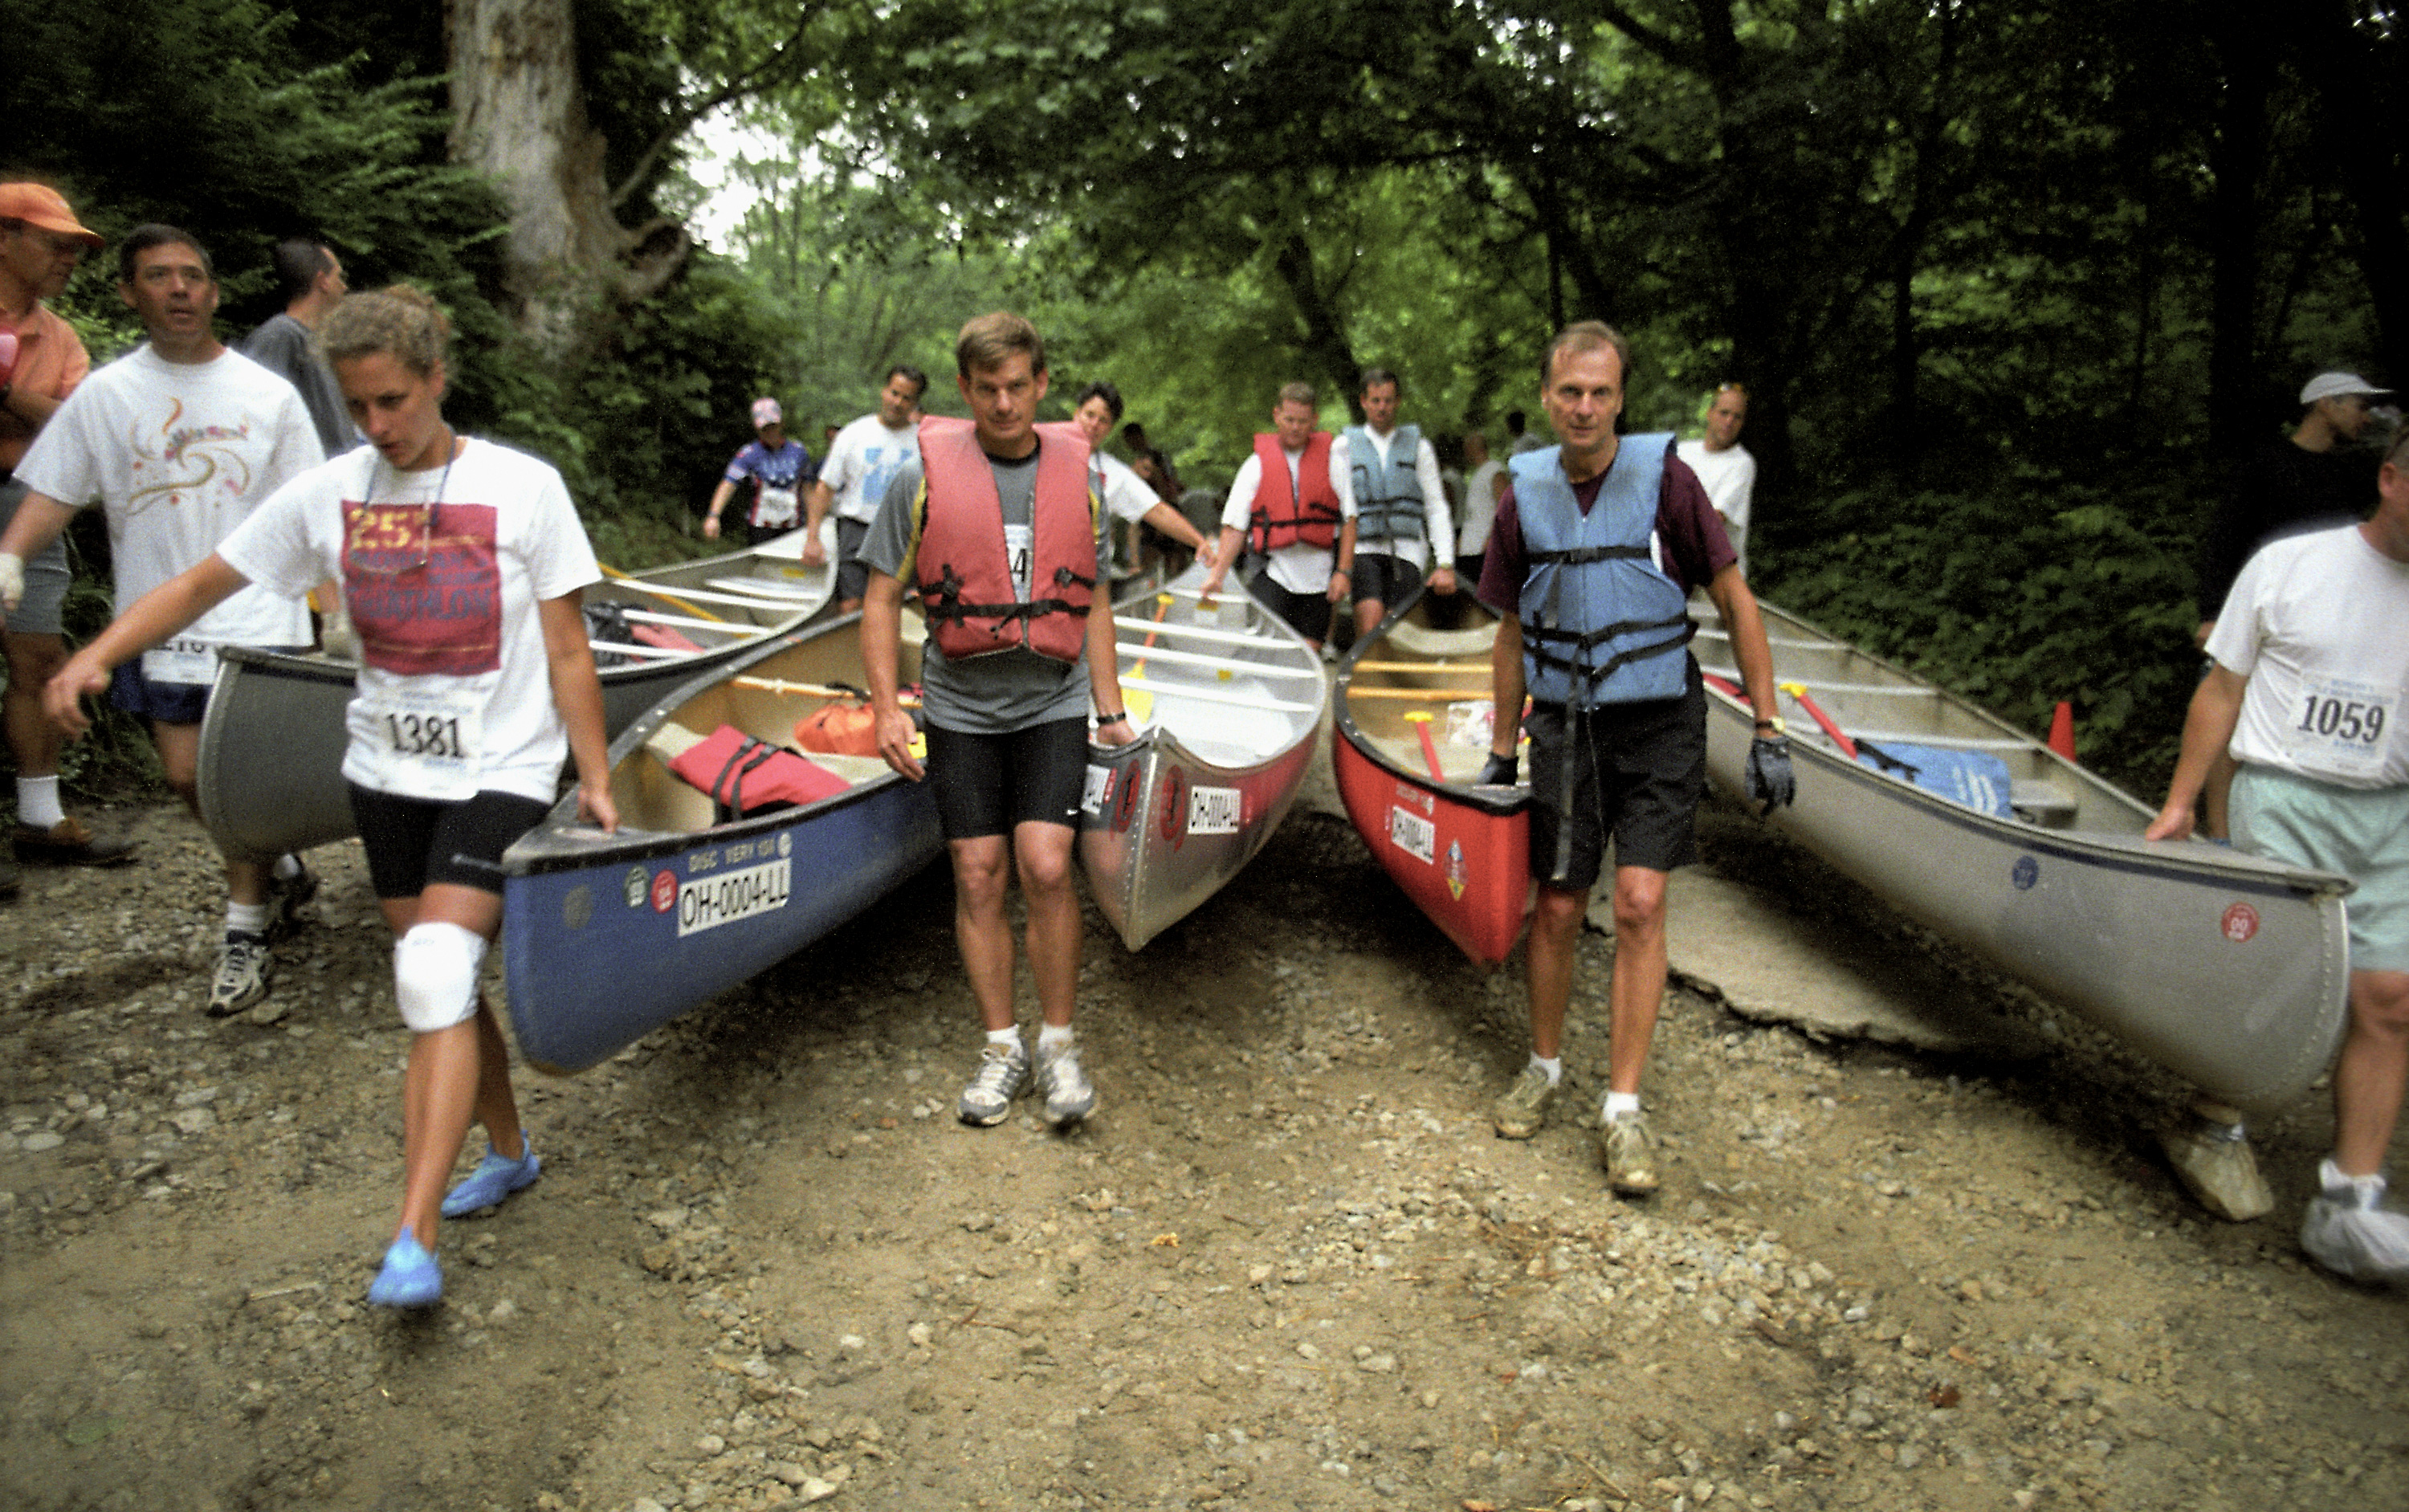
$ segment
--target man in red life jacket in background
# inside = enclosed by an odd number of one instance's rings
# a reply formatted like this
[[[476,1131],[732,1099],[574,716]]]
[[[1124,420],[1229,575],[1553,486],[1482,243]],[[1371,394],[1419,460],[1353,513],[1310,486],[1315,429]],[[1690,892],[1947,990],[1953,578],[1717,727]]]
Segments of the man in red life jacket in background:
[[[1315,429],[1316,397],[1312,385],[1295,381],[1281,387],[1273,413],[1275,432],[1256,435],[1254,452],[1239,468],[1224,508],[1217,559],[1201,590],[1207,599],[1217,594],[1241,546],[1261,564],[1247,583],[1248,591],[1318,648],[1328,636],[1333,607],[1348,595],[1349,562],[1339,559],[1343,526],[1354,513],[1345,452],[1334,447],[1332,434]]]
[[[1120,695],[1108,597],[1098,588],[1104,513],[1091,488],[1089,443],[1075,424],[1033,424],[1048,383],[1043,339],[1024,318],[999,311],[969,322],[957,338],[958,383],[974,419],[930,416],[919,423],[918,454],[891,482],[859,550],[869,571],[860,633],[881,756],[903,777],[930,782],[955,870],[958,937],[987,1034],[980,1065],[958,1104],[962,1121],[984,1127],[1002,1123],[1033,1071],[1013,1011],[1014,944],[1004,906],[1008,861],[1017,870],[1028,909],[1027,940],[1043,1017],[1033,1066],[1047,1121],[1059,1129],[1086,1118],[1096,1101],[1072,1032],[1083,927],[1072,875],[1073,846],[1083,793],[1091,704],[1100,743],[1123,744],[1133,735]],[[927,766],[913,756],[914,720],[899,702],[901,612],[905,583],[916,587],[929,627],[920,667]]]

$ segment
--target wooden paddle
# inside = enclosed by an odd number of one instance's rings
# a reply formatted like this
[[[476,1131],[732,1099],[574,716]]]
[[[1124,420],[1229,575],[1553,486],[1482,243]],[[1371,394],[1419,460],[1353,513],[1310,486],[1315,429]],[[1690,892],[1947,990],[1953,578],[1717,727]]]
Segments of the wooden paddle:
[[[809,698],[861,699],[864,696],[860,690],[841,685],[810,684],[776,679],[740,675],[727,680],[730,685],[791,697]],[[899,705],[909,708],[920,707],[921,701],[917,696],[906,694],[899,696]]]

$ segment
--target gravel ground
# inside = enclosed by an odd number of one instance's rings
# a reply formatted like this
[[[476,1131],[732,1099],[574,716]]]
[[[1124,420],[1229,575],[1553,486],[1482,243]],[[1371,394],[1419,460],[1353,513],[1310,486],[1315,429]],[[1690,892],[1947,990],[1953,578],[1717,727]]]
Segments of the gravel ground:
[[[278,949],[278,995],[253,1016],[215,1024],[199,1014],[218,909],[211,853],[178,811],[116,814],[145,840],[138,870],[32,874],[0,937],[0,1505],[11,1508],[529,1508],[1037,1507],[1581,1508],[2398,1507],[2409,1505],[2403,1299],[2315,1274],[2292,1245],[2327,1116],[2307,1104],[2258,1133],[2280,1208],[2252,1226],[2208,1220],[2177,1193],[2145,1136],[2158,1081],[2081,1031],[2015,1065],[1913,1056],[1747,1024],[1686,988],[1668,999],[1648,1092],[1670,1159],[1666,1190],[1641,1203],[1607,1196],[1586,1129],[1565,1115],[1528,1145],[1493,1138],[1485,1104],[1525,1053],[1519,981],[1468,966],[1388,886],[1342,819],[1301,809],[1233,888],[1135,958],[1090,928],[1081,1017],[1100,1112],[1067,1138],[1024,1116],[984,1131],[950,1115],[978,1043],[942,873],[926,874],[829,941],[579,1079],[520,1081],[546,1176],[493,1217],[446,1226],[447,1306],[403,1318],[362,1305],[397,1198],[399,1067],[387,950],[355,845],[325,849],[319,922]],[[1585,939],[1567,1053],[1579,1107],[1602,1090],[1608,938]],[[1717,865],[1764,864],[1726,814],[1708,827]],[[1970,971],[1967,1001],[2032,1011]]]

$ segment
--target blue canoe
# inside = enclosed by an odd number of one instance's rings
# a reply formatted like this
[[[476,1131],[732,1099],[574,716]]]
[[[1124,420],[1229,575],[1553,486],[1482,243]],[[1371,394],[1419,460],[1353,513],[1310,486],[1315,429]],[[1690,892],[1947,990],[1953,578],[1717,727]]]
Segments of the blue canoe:
[[[649,742],[672,727],[704,736],[725,724],[773,743],[790,742],[795,721],[828,700],[800,689],[861,682],[858,613],[786,635],[685,685],[642,716],[611,745],[613,795],[623,823],[612,837],[580,822],[573,793],[505,855],[504,947],[509,1012],[522,1055],[540,1070],[566,1073],[593,1066],[683,1013],[761,972],[862,911],[943,852],[936,813],[925,786],[900,779],[875,757],[814,756],[851,784],[844,791],[804,806],[717,824],[710,798],[672,774]],[[916,678],[917,621],[907,615],[903,678]]]

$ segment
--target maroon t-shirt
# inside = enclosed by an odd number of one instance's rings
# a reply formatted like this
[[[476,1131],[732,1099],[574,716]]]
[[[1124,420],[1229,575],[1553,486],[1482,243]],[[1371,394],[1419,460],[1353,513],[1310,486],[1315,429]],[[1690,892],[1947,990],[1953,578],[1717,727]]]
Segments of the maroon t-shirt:
[[[1696,474],[1667,447],[1655,529],[1662,549],[1664,569],[1686,595],[1738,558]],[[1480,602],[1503,614],[1516,615],[1528,568],[1513,487],[1509,484],[1498,504],[1476,594]],[[1585,517],[1614,468],[1629,465],[1629,451],[1621,448],[1606,473],[1572,486],[1577,505]]]

